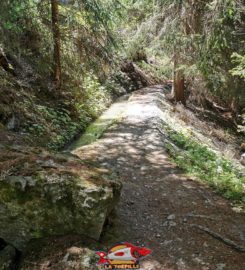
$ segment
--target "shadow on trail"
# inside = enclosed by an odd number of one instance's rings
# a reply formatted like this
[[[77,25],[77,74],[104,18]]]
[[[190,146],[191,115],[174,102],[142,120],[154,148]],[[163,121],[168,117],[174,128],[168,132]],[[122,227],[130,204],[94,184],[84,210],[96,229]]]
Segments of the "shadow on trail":
[[[207,234],[191,227],[193,223],[208,227],[242,245],[245,236],[244,227],[244,216],[233,211],[228,202],[217,195],[210,189],[184,175],[169,159],[163,142],[164,137],[156,128],[160,110],[158,104],[164,96],[160,88],[139,90],[130,99],[125,106],[122,120],[105,132],[102,138],[92,144],[79,148],[74,151],[79,157],[89,162],[94,162],[116,173],[114,178],[119,178],[123,185],[120,202],[116,209],[114,217],[108,223],[102,236],[101,241],[105,247],[109,247],[117,242],[127,241],[137,245],[145,245],[153,250],[153,254],[142,265],[142,269],[199,269],[208,270],[215,269],[221,265],[225,265],[226,269],[241,270],[245,268],[242,254],[232,249],[228,246]]]

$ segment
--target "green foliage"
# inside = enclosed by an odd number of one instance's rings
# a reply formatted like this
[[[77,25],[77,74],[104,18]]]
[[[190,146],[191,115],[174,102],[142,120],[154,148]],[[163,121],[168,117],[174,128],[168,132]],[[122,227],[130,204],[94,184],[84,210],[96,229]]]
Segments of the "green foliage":
[[[142,22],[153,12],[154,6],[154,1],[150,0],[124,0],[120,2],[122,2],[124,7],[123,13],[124,17],[128,18],[128,20],[126,23],[133,27]]]
[[[244,3],[240,0],[236,1],[232,0],[200,1],[167,1],[149,1],[138,0],[134,1],[125,1],[129,17],[132,16],[137,16],[137,20],[126,24],[125,39],[125,44],[127,52],[127,56],[134,59],[138,52],[144,49],[150,59],[153,55],[158,61],[159,66],[163,64],[158,60],[165,57],[176,60],[177,68],[185,67],[184,69],[186,77],[191,80],[194,77],[201,77],[206,84],[206,90],[209,90],[213,96],[217,96],[229,105],[233,100],[240,109],[245,106],[245,92],[243,91],[245,84],[243,78],[243,66],[241,58],[233,57],[233,61],[236,61],[237,67],[234,69],[234,64],[231,60],[231,55],[235,52],[240,55],[244,55],[244,48],[245,44],[243,39]],[[199,89],[194,94],[199,95],[203,94]],[[143,12],[145,16],[138,16]]]
[[[74,143],[71,148],[74,149],[75,149],[82,146],[90,144],[94,142],[101,137],[108,128],[117,122],[118,119],[114,118],[116,119],[111,118],[113,119],[98,119],[93,123],[89,125],[85,132],[79,139],[79,140]]]
[[[171,78],[172,74],[172,66],[169,59],[166,57],[165,57],[161,60],[161,64],[157,63],[157,64],[154,63],[150,64],[143,61],[139,63],[138,64],[142,70],[143,70],[147,73],[146,74],[152,75],[151,76],[160,82],[164,81],[163,80]]]
[[[171,155],[178,166],[184,170],[188,174],[196,176],[207,183],[211,186],[215,188],[217,192],[221,194],[225,197],[232,200],[245,203],[245,192],[244,187],[245,181],[245,177],[240,175],[239,171],[227,160],[218,156],[213,151],[209,150],[206,146],[199,143],[181,133],[179,133],[169,130],[169,137],[172,142],[179,148],[179,152],[170,144],[166,145]]]
[[[234,51],[241,52],[244,44],[239,33],[242,22],[241,15],[242,17],[242,4],[240,1],[226,0],[220,0],[215,2],[217,3],[212,2],[208,5],[205,6],[205,12],[203,16],[206,16],[205,24],[202,25],[202,34],[199,41],[198,46],[200,53],[198,56],[198,65],[207,82],[208,82],[209,90],[221,97],[226,101],[230,102],[234,98],[241,106],[245,100],[241,98],[243,94],[241,90],[242,86],[242,82],[239,80],[231,77],[229,71],[233,66],[231,59],[231,56]]]
[[[127,74],[121,71],[118,67],[119,66],[115,66],[115,68],[110,74],[108,78],[105,83],[105,86],[112,95],[112,96],[116,98],[133,91],[139,89],[135,89],[135,85],[134,84]]]
[[[1,23],[0,30],[0,36],[4,52],[14,58],[21,65],[13,67],[21,69],[21,78],[16,78],[29,86],[13,93],[6,90],[6,99],[9,106],[0,111],[0,116],[6,121],[16,110],[21,116],[21,130],[29,136],[32,142],[36,141],[40,144],[56,150],[62,147],[80,132],[108,106],[112,99],[112,89],[118,87],[116,83],[109,87],[105,86],[108,77],[111,72],[109,67],[114,63],[113,56],[117,43],[113,30],[115,26],[114,21],[118,19],[121,6],[117,0],[67,1],[59,1],[59,25],[61,36],[62,87],[60,96],[54,95],[50,80],[53,68],[53,40],[51,24],[51,13],[50,0],[22,0],[6,0],[1,4],[0,15]],[[11,100],[21,100],[21,102],[15,102]],[[12,78],[8,78],[9,83]]]
[[[33,15],[36,15],[37,8],[37,4],[35,0],[25,0],[21,1],[15,0],[11,0],[13,1],[3,1],[1,4],[1,18],[3,22],[3,28],[6,29],[13,31],[19,34],[24,30],[27,29],[27,24],[26,26],[25,20],[31,19],[31,18],[35,20],[37,18],[32,18]]]
[[[3,43],[5,48],[12,54],[13,53],[16,55],[23,55],[35,58],[35,53],[40,50],[39,57],[44,54],[45,58],[48,51],[50,54],[50,46],[48,46],[52,41],[49,32],[50,31],[44,23],[43,23],[41,15],[41,10],[47,8],[47,2],[42,0],[39,4],[37,0],[22,0],[24,1],[15,0],[11,1],[7,0],[8,1],[2,1],[1,6],[0,13],[1,27],[0,37]]]
[[[100,115],[111,102],[111,98],[110,94],[106,88],[101,84],[96,76],[92,73],[88,73],[84,79],[83,84],[83,99],[81,104],[76,104],[78,111],[83,110],[87,112],[91,117],[95,119],[96,118]]]
[[[57,109],[49,107],[42,105],[37,105],[36,108],[37,109],[36,114],[36,119],[40,121],[35,122],[32,120],[27,121],[23,130],[26,133],[33,139],[33,136],[37,141],[44,140],[41,144],[46,144],[50,149],[57,150],[61,148],[68,142],[81,130],[85,128],[90,120],[89,116],[81,118],[81,114],[79,119],[75,120],[71,118],[70,112],[64,109]]]
[[[114,27],[114,21],[118,16],[119,4],[117,0],[108,0],[104,1],[100,0],[86,1],[76,0],[78,1],[60,1],[59,6],[59,26],[61,34],[61,57],[63,85],[67,80],[67,73],[70,80],[75,78],[70,74],[75,73],[80,75],[75,77],[77,78],[91,69],[100,76],[104,76],[112,62],[114,50],[117,44],[113,29]],[[49,76],[52,71],[53,65],[52,55],[53,53],[53,40],[51,24],[51,13],[50,0],[42,0],[44,1],[33,0],[13,1],[7,0],[2,3],[0,12],[1,26],[0,37],[4,44],[4,49],[10,53],[29,60],[35,67],[35,71],[43,76]]]
[[[97,118],[108,106],[112,101],[112,99],[114,88],[120,87],[116,81],[109,81],[110,89],[100,83],[97,77],[90,71],[83,80],[83,89],[81,93],[77,93],[73,105],[74,110],[72,113],[70,110],[62,108],[62,106],[55,106],[51,104],[47,105],[36,105],[33,110],[33,100],[25,101],[25,111],[29,112],[32,109],[32,114],[28,113],[29,120],[26,121],[23,128],[23,132],[29,135],[31,139],[39,142],[40,144],[45,145],[51,149],[58,150],[65,146],[69,142],[79,133],[85,130],[91,121]],[[91,132],[97,137],[97,135],[103,133],[103,127],[111,124],[104,120],[103,124],[94,124]]]
[[[231,70],[231,74],[234,76],[238,76],[244,79],[245,79],[245,55],[243,55],[243,56],[236,53],[233,53],[231,57],[232,57],[233,63],[235,63],[237,66]]]

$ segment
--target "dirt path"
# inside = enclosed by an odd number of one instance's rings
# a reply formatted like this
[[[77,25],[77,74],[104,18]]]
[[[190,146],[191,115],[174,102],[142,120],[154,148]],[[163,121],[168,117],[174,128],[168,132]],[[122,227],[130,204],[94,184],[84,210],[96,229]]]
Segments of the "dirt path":
[[[158,97],[162,90],[156,87],[136,91],[127,102],[122,102],[120,108],[124,110],[120,122],[108,129],[101,139],[92,144],[77,149],[75,153],[85,160],[96,162],[105,167],[117,172],[123,184],[122,197],[117,209],[117,215],[112,224],[108,225],[102,239],[103,244],[108,247],[116,242],[125,241],[140,245],[145,245],[153,250],[153,254],[142,262],[142,269],[154,270],[161,269],[185,269],[200,270],[216,269],[245,270],[245,253],[239,252],[197,228],[191,226],[191,224],[197,224],[205,227],[235,242],[241,246],[245,246],[245,220],[243,215],[233,211],[229,202],[216,195],[211,189],[186,177],[182,173],[169,159],[164,147],[163,136],[156,128],[157,122],[161,115],[161,111],[158,106],[160,101]]]

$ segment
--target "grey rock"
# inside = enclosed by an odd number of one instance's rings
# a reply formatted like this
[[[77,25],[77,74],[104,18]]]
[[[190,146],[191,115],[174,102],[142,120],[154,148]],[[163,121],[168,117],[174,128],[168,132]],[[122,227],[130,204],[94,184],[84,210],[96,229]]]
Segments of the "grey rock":
[[[163,224],[164,227],[167,227],[169,224],[168,220],[167,222],[166,220]]]
[[[174,220],[176,218],[175,214],[172,214],[168,216],[167,219],[170,220]]]
[[[10,186],[16,186],[14,187],[19,188],[23,191],[25,191],[26,186],[35,186],[35,184],[36,180],[29,176],[9,176],[7,179],[8,183],[12,185]]]
[[[33,171],[31,176],[25,176],[19,175],[7,176],[4,180],[0,182],[0,215],[1,219],[0,226],[0,237],[18,249],[23,250],[28,242],[32,239],[52,236],[56,235],[77,234],[99,239],[104,224],[107,217],[114,207],[120,197],[121,183],[107,179],[106,181],[106,175],[101,173],[101,179],[93,179],[93,174],[89,171],[92,175],[84,175],[82,170],[71,173],[71,167],[66,167],[62,163],[62,170],[45,169],[38,165],[37,170]],[[77,164],[73,165],[75,169],[82,165],[77,158]]]
[[[169,222],[169,227],[174,227],[178,224],[176,222],[170,221]]]
[[[69,270],[77,269],[86,270],[97,270],[98,268],[97,263],[99,259],[95,253],[95,252],[85,248],[72,247],[67,250],[67,252],[62,261],[57,264],[57,268]]]
[[[170,244],[174,241],[172,240],[166,240],[163,242],[163,246],[164,244],[165,246]]]
[[[62,167],[56,163],[51,159],[49,160],[48,160],[42,163],[41,166],[44,168],[57,168]]]
[[[216,265],[216,270],[224,270],[226,268],[226,264],[222,263]]]
[[[149,169],[147,166],[143,166],[139,169],[142,171],[145,171]]]
[[[165,227],[173,227],[177,226],[177,223],[173,221],[169,220],[171,221],[165,221],[162,226]]]

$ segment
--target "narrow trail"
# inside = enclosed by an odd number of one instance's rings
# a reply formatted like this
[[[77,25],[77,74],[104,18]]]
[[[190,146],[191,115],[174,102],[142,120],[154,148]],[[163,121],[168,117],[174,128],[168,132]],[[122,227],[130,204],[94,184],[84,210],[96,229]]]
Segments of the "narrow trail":
[[[101,240],[107,247],[120,241],[127,241],[135,244],[147,246],[153,250],[153,254],[142,262],[142,269],[154,270],[161,269],[223,270],[221,269],[240,270],[245,270],[245,253],[239,252],[205,232],[191,225],[195,224],[206,227],[241,246],[245,246],[245,220],[243,215],[233,211],[229,202],[217,195],[209,188],[186,177],[170,160],[164,146],[164,136],[156,128],[157,122],[161,117],[160,100],[159,96],[163,96],[163,90],[159,87],[152,87],[140,90],[134,93],[128,101],[121,102],[119,107],[123,112],[121,120],[106,131],[101,139],[92,144],[78,148],[73,152],[85,160],[98,163],[102,166],[116,172],[123,184],[121,200],[116,210],[116,216],[106,228]]]

